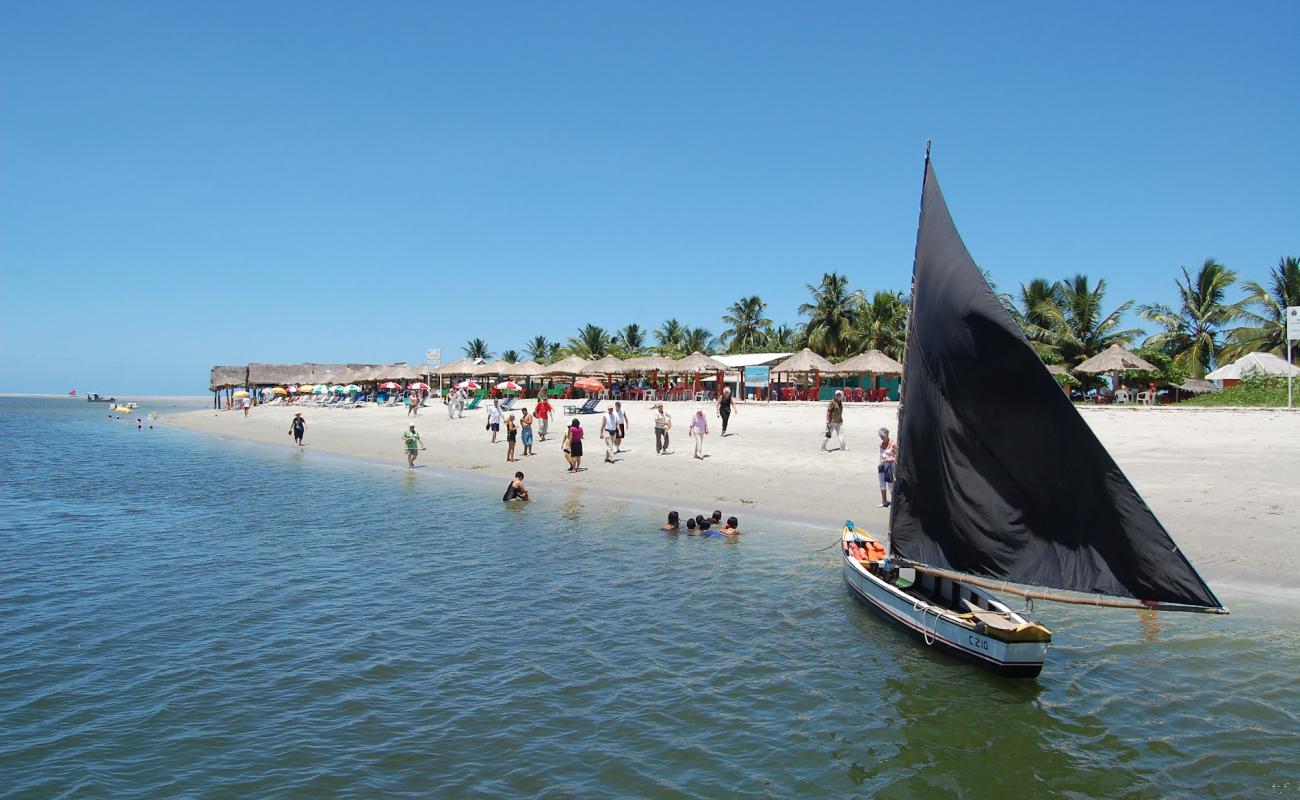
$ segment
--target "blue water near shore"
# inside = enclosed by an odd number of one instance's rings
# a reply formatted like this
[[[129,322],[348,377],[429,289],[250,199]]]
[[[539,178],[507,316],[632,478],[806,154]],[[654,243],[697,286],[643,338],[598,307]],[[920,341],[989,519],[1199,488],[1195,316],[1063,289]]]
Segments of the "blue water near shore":
[[[1292,607],[1221,591],[1235,612],[1227,618],[1039,607],[1038,615],[1058,632],[1046,670],[1037,681],[1006,681],[944,658],[881,623],[845,593],[830,531],[814,533],[755,520],[741,542],[669,536],[654,530],[658,515],[639,505],[573,493],[506,508],[497,485],[218,440],[160,426],[142,430],[86,402],[0,398],[0,796],[25,798],[499,796],[548,797],[1296,797],[1300,784],[1300,647]]]

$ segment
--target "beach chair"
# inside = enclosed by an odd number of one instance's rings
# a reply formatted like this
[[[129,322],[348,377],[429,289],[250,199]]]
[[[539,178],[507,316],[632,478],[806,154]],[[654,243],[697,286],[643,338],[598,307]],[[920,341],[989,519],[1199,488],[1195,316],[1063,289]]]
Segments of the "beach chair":
[[[501,403],[501,407],[502,411],[507,411],[511,409],[513,405],[516,398],[513,394],[504,399]]]
[[[564,406],[564,413],[571,415],[582,415],[600,413],[597,407],[600,401],[599,397],[590,397],[581,406],[571,405]]]
[[[477,394],[469,400],[464,407],[464,410],[474,410],[478,408],[480,403],[484,399],[483,396]]]

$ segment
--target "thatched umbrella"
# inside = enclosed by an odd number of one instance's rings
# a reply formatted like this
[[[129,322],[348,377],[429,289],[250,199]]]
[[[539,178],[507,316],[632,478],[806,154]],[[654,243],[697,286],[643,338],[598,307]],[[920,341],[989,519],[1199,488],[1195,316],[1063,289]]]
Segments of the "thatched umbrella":
[[[514,377],[524,377],[526,378],[537,377],[543,374],[545,367],[533,360],[527,360],[514,364],[509,374]]]
[[[803,348],[800,352],[796,353],[772,368],[772,372],[776,374],[785,373],[814,374],[815,388],[820,388],[821,375],[833,371],[836,367],[823,357],[807,348]]]
[[[1064,377],[1072,377],[1071,372],[1063,366],[1052,364],[1046,365],[1046,367],[1049,374]]]
[[[435,374],[447,377],[465,375],[469,375],[475,365],[472,360],[465,358],[442,365],[434,370]]]
[[[676,362],[667,357],[651,355],[631,358],[624,360],[624,368],[630,372],[651,373],[666,371],[672,369]]]
[[[830,369],[824,371],[828,374],[845,375],[867,374],[874,375],[901,375],[903,370],[902,364],[878,350],[872,349],[837,364],[831,365]]]
[[[548,376],[568,376],[577,375],[591,362],[576,355],[571,355],[553,364],[545,366],[542,374]]]
[[[579,372],[583,375],[623,375],[627,370],[625,362],[611,355],[607,355],[589,364]]]
[[[245,386],[248,382],[248,368],[245,364],[240,366],[212,366],[210,376],[210,390],[215,391]]]
[[[727,365],[711,357],[697,351],[688,356],[673,362],[672,369],[686,373],[723,372],[729,369]]]
[[[1159,368],[1117,344],[1114,344],[1101,353],[1084,361],[1075,367],[1073,371],[1091,374],[1106,373],[1114,373],[1126,371],[1158,371]]]

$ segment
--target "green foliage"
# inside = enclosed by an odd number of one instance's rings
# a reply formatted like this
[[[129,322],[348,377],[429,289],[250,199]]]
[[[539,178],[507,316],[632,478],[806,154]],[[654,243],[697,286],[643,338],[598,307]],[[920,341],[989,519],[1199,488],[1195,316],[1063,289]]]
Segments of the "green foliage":
[[[757,294],[739,299],[721,319],[730,327],[720,336],[719,343],[730,353],[746,353],[761,352],[765,347],[773,325],[772,321],[764,316],[767,306]]]
[[[1270,271],[1267,288],[1256,281],[1246,282],[1243,286],[1248,295],[1233,307],[1235,319],[1244,323],[1231,331],[1223,351],[1224,361],[1231,361],[1251,352],[1267,352],[1286,357],[1285,326],[1285,309],[1290,306],[1300,306],[1300,258],[1286,257],[1280,260],[1278,266]],[[1293,358],[1300,360],[1294,352]]]
[[[854,329],[862,312],[864,300],[861,290],[850,290],[847,276],[832,272],[825,274],[817,287],[809,283],[806,288],[812,296],[812,301],[801,305],[797,312],[809,318],[804,327],[804,338],[806,345],[823,356],[829,357],[849,355],[855,342]]]
[[[579,330],[578,335],[569,339],[567,348],[569,352],[583,358],[595,360],[608,355],[612,344],[611,338],[604,328],[592,324],[588,324]]]
[[[510,350],[503,351],[500,356],[501,360],[510,363],[516,363],[520,360],[520,356],[518,350],[508,349]]]
[[[1183,281],[1176,281],[1180,302],[1176,309],[1162,304],[1143,305],[1139,314],[1164,329],[1147,339],[1145,345],[1158,348],[1174,357],[1177,363],[1195,377],[1202,377],[1216,362],[1221,353],[1223,326],[1240,313],[1238,308],[1226,303],[1226,291],[1236,282],[1236,273],[1212,259],[1207,259],[1193,278],[1186,267],[1182,267]]]
[[[1132,385],[1142,385],[1152,382],[1162,385],[1178,385],[1186,381],[1189,376],[1187,369],[1179,363],[1176,358],[1157,348],[1145,346],[1134,351],[1139,356],[1158,367],[1156,372],[1131,372],[1125,374],[1125,380]]]
[[[680,353],[685,333],[685,329],[677,319],[673,318],[666,321],[658,328],[653,333],[658,343],[657,349],[660,355],[673,358],[675,353]]]
[[[525,353],[527,353],[530,359],[540,363],[546,363],[551,351],[552,343],[543,335],[539,335],[532,338],[525,347]]]
[[[897,360],[903,358],[909,300],[899,291],[877,291],[870,301],[862,306],[856,324],[855,350],[859,352],[875,349]]]
[[[1041,314],[1043,319],[1047,323],[1042,344],[1057,353],[1068,364],[1073,366],[1115,344],[1126,345],[1142,332],[1138,329],[1118,329],[1122,316],[1134,303],[1128,300],[1107,315],[1102,312],[1106,281],[1100,280],[1092,287],[1087,276],[1079,274],[1056,284],[1060,303],[1042,303],[1029,309],[1035,314]]]
[[[487,360],[492,358],[494,354],[490,350],[484,340],[479,338],[475,338],[468,341],[462,348],[468,358],[473,359],[480,359]]]
[[[636,322],[627,325],[619,331],[615,337],[615,342],[623,357],[633,357],[645,354],[646,346],[646,338],[644,330]]]
[[[1287,399],[1286,377],[1254,373],[1249,375],[1238,384],[1218,392],[1207,393],[1182,401],[1179,405],[1189,406],[1216,407],[1234,406],[1243,407],[1285,407]]]

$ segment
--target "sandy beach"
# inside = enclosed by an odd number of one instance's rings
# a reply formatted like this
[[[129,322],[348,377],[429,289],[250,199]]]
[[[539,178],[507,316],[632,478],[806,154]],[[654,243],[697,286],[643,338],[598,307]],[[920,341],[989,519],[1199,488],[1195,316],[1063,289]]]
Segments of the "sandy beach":
[[[821,452],[823,405],[807,403],[743,404],[732,420],[729,436],[719,437],[720,420],[711,414],[705,461],[693,459],[686,428],[697,403],[667,403],[674,420],[672,455],[655,455],[649,403],[625,403],[629,418],[628,438],[616,464],[603,463],[604,448],[597,439],[598,415],[583,417],[587,438],[586,471],[568,475],[557,435],[536,444],[536,455],[507,464],[504,432],[492,445],[482,408],[450,421],[441,403],[425,408],[414,421],[427,446],[418,463],[494,477],[503,490],[514,470],[525,471],[529,487],[538,495],[575,486],[615,496],[661,501],[665,508],[700,514],[716,507],[744,518],[746,513],[835,529],[846,518],[879,533],[887,532],[887,509],[880,508],[876,480],[876,429],[895,426],[896,404],[849,406],[845,413],[847,452]],[[1246,591],[1281,589],[1300,598],[1294,518],[1285,511],[1295,501],[1300,452],[1300,414],[1277,410],[1086,408],[1081,413],[1207,580]],[[348,409],[305,408],[307,449],[404,465],[400,435],[410,421],[401,407]],[[210,434],[292,448],[288,427],[295,408],[263,405],[246,417],[238,411],[195,411],[168,418],[173,425]]]

